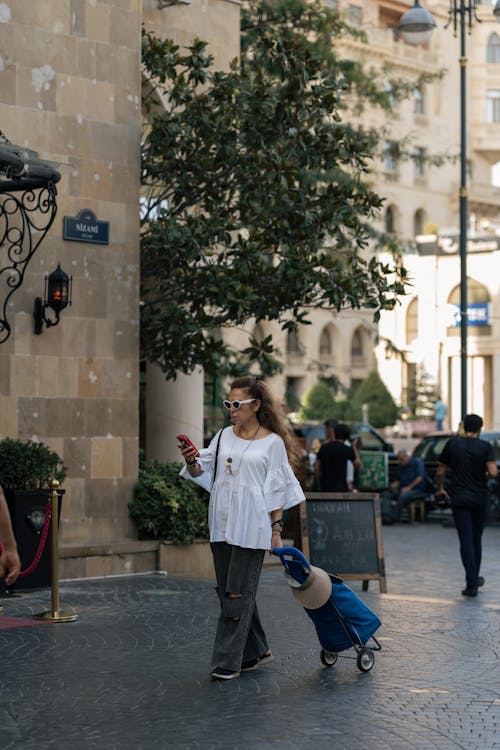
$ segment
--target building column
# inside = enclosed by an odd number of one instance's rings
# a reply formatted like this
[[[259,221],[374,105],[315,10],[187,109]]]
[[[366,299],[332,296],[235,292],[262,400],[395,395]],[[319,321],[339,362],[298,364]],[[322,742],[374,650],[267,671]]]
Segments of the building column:
[[[204,388],[203,368],[197,368],[190,376],[179,373],[175,381],[166,380],[163,371],[156,365],[148,363],[146,373],[146,459],[164,462],[181,460],[176,435],[185,433],[200,450],[203,446],[203,422]]]

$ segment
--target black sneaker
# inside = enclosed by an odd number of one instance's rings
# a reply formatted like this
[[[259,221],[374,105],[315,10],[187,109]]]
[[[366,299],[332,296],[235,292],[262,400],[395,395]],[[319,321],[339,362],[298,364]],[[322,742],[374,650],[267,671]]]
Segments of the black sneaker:
[[[483,576],[478,576],[477,581],[477,586],[480,587],[484,586],[485,582],[485,580]]]
[[[477,587],[467,587],[461,592],[463,596],[473,597],[477,596]]]
[[[240,672],[218,667],[217,666],[210,674],[211,679],[230,680],[239,677]]]
[[[271,652],[268,652],[260,657],[242,662],[241,669],[242,672],[246,671],[250,671],[254,670],[258,666],[263,665],[269,663],[273,661],[273,656]]]

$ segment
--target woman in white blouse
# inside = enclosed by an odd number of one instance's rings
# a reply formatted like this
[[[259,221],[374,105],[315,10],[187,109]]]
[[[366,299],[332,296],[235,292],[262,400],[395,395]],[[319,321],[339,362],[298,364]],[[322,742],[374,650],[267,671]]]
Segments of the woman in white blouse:
[[[306,498],[292,469],[300,459],[300,450],[284,415],[276,404],[267,386],[256,377],[237,378],[231,385],[229,396],[223,405],[230,410],[233,425],[218,432],[209,445],[198,457],[194,449],[182,443],[180,449],[186,463],[180,474],[195,481],[210,491],[209,514],[210,538],[221,610],[213,651],[211,678],[216,679],[232,679],[273,659],[260,621],[255,599],[265,551],[281,546],[282,513]]]

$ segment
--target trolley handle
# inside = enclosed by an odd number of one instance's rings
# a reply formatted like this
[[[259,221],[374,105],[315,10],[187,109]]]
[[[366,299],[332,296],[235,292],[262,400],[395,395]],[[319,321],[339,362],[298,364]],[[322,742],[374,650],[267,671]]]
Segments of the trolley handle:
[[[285,567],[287,562],[286,558],[299,561],[310,571],[311,567],[310,563],[300,550],[294,547],[290,546],[286,546],[282,547],[277,547],[272,549],[272,554],[279,556],[282,563]]]

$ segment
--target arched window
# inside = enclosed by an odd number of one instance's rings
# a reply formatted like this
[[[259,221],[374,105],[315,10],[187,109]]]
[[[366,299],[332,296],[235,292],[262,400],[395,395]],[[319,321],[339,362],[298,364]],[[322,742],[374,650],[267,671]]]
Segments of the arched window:
[[[414,236],[420,235],[424,234],[425,220],[425,213],[423,209],[419,209],[415,212],[414,219]]]
[[[413,91],[413,112],[416,114],[423,114],[425,110],[424,107],[424,98],[423,94],[422,89],[418,88]]]
[[[396,220],[396,210],[394,206],[390,205],[387,209],[385,215],[385,231],[388,233],[394,233],[397,231]]]
[[[332,341],[331,334],[326,326],[322,331],[320,337],[320,342],[319,346],[320,352],[320,356],[330,356],[332,353]]]
[[[288,329],[287,340],[287,352],[290,354],[301,354],[301,349],[300,344],[297,332],[295,329]]]
[[[411,345],[417,338],[418,334],[418,298],[416,296],[408,306],[406,314],[406,341],[407,345]]]
[[[388,81],[384,81],[384,89],[391,109],[394,109],[395,107],[396,102],[395,97],[393,92],[393,88],[392,84]]]
[[[424,176],[425,172],[425,150],[420,147],[415,147],[412,149],[413,171],[414,177],[420,177]]]
[[[500,38],[497,33],[493,32],[490,36],[488,40],[487,47],[487,63],[492,64],[500,64]]]
[[[476,280],[468,277],[467,280],[467,302],[470,304],[490,301],[490,296],[487,288],[482,284]],[[450,293],[448,300],[449,304],[460,304],[460,285],[456,285]]]
[[[399,148],[397,141],[385,140],[383,145],[382,158],[384,170],[390,172],[396,172],[398,168]]]
[[[352,335],[351,344],[351,357],[353,365],[359,364],[364,361],[365,355],[364,340],[363,333],[358,327]]]
[[[320,362],[324,365],[330,367],[339,364],[338,359],[340,352],[338,333],[335,325],[331,322],[322,328],[319,338],[318,345],[318,353]]]

